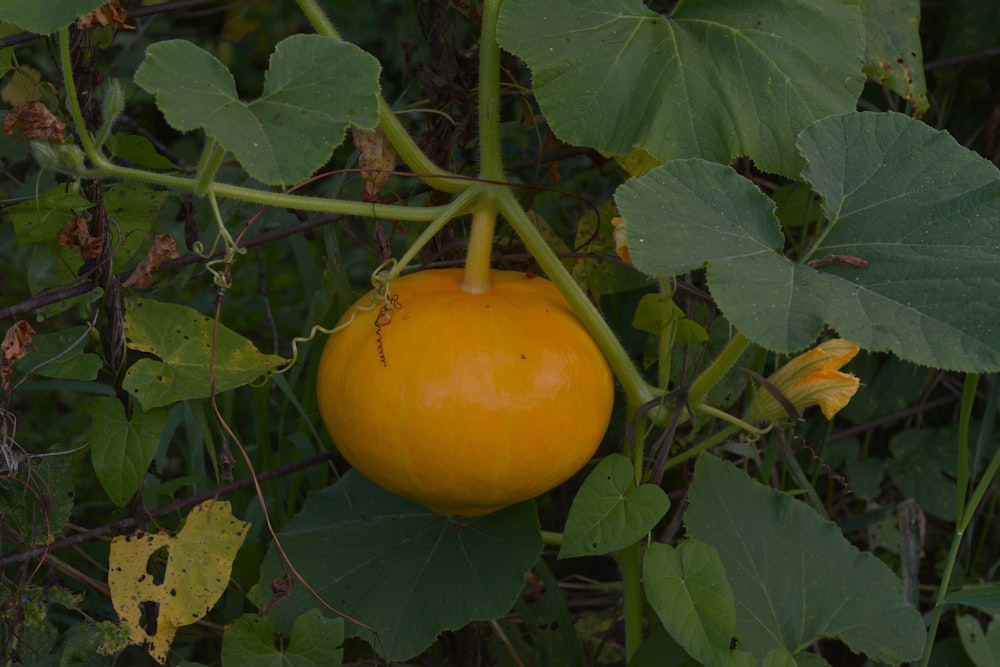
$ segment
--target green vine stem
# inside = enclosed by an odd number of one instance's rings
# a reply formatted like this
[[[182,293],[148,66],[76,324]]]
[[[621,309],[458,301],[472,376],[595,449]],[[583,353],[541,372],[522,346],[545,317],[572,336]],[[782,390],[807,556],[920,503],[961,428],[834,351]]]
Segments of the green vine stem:
[[[694,380],[687,394],[688,401],[693,404],[702,403],[709,392],[729,371],[749,345],[750,341],[742,334],[737,332],[711,364]]]
[[[205,196],[212,184],[215,176],[223,161],[226,150],[213,139],[209,139],[206,143],[201,157],[197,169],[194,189],[197,196],[201,197]]]
[[[1000,449],[994,455],[980,480],[967,500],[963,500],[955,531],[935,597],[935,606],[932,612],[920,666],[928,667],[938,627],[945,608],[945,603],[961,544],[966,531],[973,520],[981,502],[994,481],[1000,468]],[[971,405],[974,401],[976,389],[980,378],[978,374],[970,374],[966,378],[963,388],[962,402],[960,412],[959,432],[966,435],[959,437],[959,459],[968,458],[968,452],[961,453],[961,449],[968,447],[968,430],[971,417]],[[991,402],[990,409],[996,408]]]
[[[469,187],[469,182],[439,167],[420,149],[382,96],[378,94],[379,124],[400,158],[414,171],[415,175],[430,187],[443,192],[461,192]],[[296,0],[299,7],[317,34],[344,41],[324,11],[320,7],[317,0]]]

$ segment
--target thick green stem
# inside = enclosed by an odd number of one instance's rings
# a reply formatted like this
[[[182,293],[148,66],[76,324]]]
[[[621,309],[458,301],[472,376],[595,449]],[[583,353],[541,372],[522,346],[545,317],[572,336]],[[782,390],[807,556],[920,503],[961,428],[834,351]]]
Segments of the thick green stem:
[[[490,290],[490,275],[491,253],[496,216],[496,211],[491,208],[479,208],[474,211],[465,263],[462,285],[462,290],[469,293],[478,294]]]
[[[500,212],[514,229],[528,250],[546,274],[559,289],[600,347],[631,402],[638,406],[655,399],[663,393],[646,382],[611,328],[596,307],[583,291],[527,215],[508,188],[498,190],[496,202]]]
[[[479,59],[478,101],[479,109],[480,173],[482,179],[496,181],[505,181],[502,159],[499,124],[500,108],[499,98],[500,82],[500,48],[496,38],[496,33],[501,0],[486,0],[483,9]]]
[[[976,391],[980,378],[979,374],[966,374],[960,412],[958,440],[958,457],[956,481],[957,505],[956,519],[960,520],[964,512],[970,479],[969,446],[969,427],[972,411],[975,401]]]
[[[749,345],[750,341],[742,333],[737,333],[729,342],[718,356],[695,380],[688,391],[687,399],[691,404],[702,403],[709,392],[729,371]]]
[[[225,155],[226,150],[214,140],[210,139],[205,146],[198,166],[194,189],[197,196],[202,197],[206,195],[223,160]]]
[[[440,214],[423,229],[418,237],[394,266],[390,273],[390,279],[395,279],[416,256],[425,245],[450,221],[474,209],[483,196],[479,189],[471,189],[462,193],[443,209]]]
[[[643,640],[643,622],[644,600],[642,584],[642,542],[636,542],[617,553],[623,579],[623,608],[625,618],[626,662],[634,656]]]

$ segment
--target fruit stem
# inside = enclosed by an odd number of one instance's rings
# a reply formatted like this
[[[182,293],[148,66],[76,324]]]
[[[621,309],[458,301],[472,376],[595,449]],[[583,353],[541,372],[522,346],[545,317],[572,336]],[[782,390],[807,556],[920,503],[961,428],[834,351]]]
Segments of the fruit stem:
[[[479,208],[474,211],[461,289],[466,292],[476,294],[485,292],[490,289],[490,266],[492,243],[496,217],[496,211],[491,208]]]

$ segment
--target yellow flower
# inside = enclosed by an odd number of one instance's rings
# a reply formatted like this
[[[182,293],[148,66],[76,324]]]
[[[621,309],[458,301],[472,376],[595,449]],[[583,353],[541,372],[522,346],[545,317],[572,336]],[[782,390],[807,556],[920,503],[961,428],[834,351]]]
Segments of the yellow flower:
[[[842,339],[831,339],[794,358],[768,378],[768,382],[798,411],[813,405],[819,405],[825,417],[830,419],[847,404],[857,391],[859,384],[858,377],[838,371],[859,352],[859,347],[852,342]],[[789,416],[788,412],[766,387],[760,387],[756,394],[747,415],[750,420],[773,421]]]

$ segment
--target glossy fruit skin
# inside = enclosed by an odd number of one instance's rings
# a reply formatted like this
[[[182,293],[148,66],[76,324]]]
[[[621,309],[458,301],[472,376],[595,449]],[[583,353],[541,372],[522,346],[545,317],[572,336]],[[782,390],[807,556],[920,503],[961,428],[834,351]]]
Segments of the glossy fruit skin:
[[[401,277],[392,284],[389,295],[401,306],[379,320],[380,307],[364,311],[350,308],[343,321],[354,313],[354,321],[328,338],[320,363],[317,389],[320,412],[335,445],[356,469],[388,490],[444,514],[476,517],[537,496],[567,480],[592,457],[607,429],[614,401],[613,375],[599,348],[552,282],[513,271],[491,271],[491,289],[478,295],[461,291],[462,269],[429,270]],[[356,305],[365,306],[372,302],[366,294]]]

